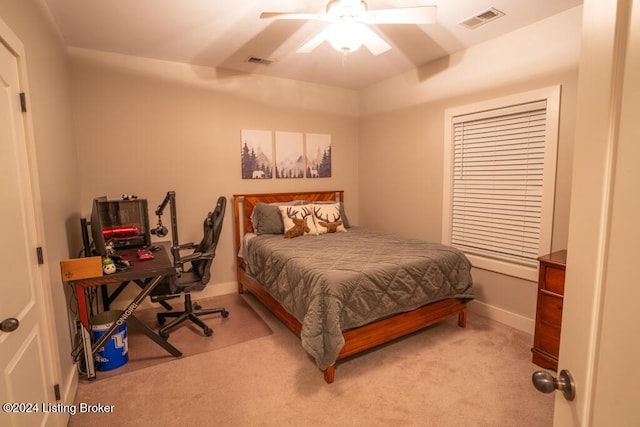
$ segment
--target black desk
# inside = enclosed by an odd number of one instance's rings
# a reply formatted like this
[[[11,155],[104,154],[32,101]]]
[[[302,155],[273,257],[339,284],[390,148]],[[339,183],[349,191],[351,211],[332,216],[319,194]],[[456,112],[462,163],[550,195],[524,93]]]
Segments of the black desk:
[[[118,254],[125,260],[130,261],[132,265],[128,270],[109,275],[82,279],[68,282],[75,288],[78,301],[78,313],[82,326],[82,333],[85,362],[87,366],[87,378],[95,379],[94,355],[113,334],[118,327],[127,321],[135,328],[142,332],[172,355],[178,357],[183,354],[135,317],[133,313],[141,303],[164,278],[175,274],[175,268],[169,257],[165,247],[161,245],[161,249],[154,253],[154,259],[141,261],[137,257],[137,249],[119,250]],[[142,289],[103,336],[91,346],[91,329],[89,312],[87,308],[87,296],[85,291],[89,288],[114,283],[120,283],[119,290],[125,284],[132,281],[136,282]]]

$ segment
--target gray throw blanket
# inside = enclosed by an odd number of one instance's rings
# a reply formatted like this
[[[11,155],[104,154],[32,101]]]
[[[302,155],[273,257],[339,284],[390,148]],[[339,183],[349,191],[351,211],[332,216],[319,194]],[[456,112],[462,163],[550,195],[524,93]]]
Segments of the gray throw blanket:
[[[261,235],[248,240],[248,270],[282,306],[302,324],[301,339],[303,347],[315,358],[318,367],[323,370],[334,363],[344,344],[342,331],[361,326],[386,317],[450,297],[474,298],[469,260],[458,250],[450,246],[390,235],[354,227],[347,232],[285,239],[282,235]]]

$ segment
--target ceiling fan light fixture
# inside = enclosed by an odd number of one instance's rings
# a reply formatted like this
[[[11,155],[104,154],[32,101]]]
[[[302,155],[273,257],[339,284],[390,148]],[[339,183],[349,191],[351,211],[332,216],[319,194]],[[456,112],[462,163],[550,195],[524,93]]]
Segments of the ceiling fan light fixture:
[[[326,10],[327,14],[332,16],[336,18],[354,18],[366,12],[367,10],[367,6],[365,2],[361,0],[331,0],[327,5]]]
[[[328,0],[325,14],[316,14],[292,12],[261,12],[260,19],[269,19],[311,20],[329,23],[323,30],[300,47],[296,52],[303,53],[311,52],[326,40],[337,50],[345,55],[358,49],[363,45],[374,55],[379,55],[391,49],[391,45],[367,25],[372,24],[404,24],[421,25],[432,24],[436,22],[437,6],[419,6],[369,10],[367,4],[364,0]]]
[[[347,53],[356,51],[362,46],[362,42],[359,36],[360,32],[359,26],[364,25],[351,20],[342,19],[332,24],[327,27],[326,38],[333,47],[338,51],[342,53]]]

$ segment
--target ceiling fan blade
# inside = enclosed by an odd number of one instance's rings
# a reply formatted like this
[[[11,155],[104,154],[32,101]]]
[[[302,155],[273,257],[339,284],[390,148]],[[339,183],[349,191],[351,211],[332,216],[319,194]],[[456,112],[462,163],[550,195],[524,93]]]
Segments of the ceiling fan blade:
[[[323,42],[326,40],[326,30],[323,30],[303,45],[297,50],[297,53],[308,53],[312,51],[316,48]]]
[[[388,43],[372,30],[365,25],[358,25],[358,35],[363,45],[374,55],[379,55],[391,49],[391,47]]]
[[[260,19],[276,19],[299,20],[309,20],[330,21],[334,18],[324,14],[295,13],[275,12],[262,12],[260,15]]]
[[[419,25],[426,24],[432,24],[436,22],[437,6],[418,6],[416,7],[410,7],[391,9],[387,9],[371,10],[363,14],[359,20],[362,22],[372,24],[415,24]]]

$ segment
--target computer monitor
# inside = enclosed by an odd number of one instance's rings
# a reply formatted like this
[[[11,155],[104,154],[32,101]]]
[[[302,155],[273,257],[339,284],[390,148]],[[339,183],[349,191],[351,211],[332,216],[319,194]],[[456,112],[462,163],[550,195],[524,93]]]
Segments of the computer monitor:
[[[97,254],[103,256],[107,255],[106,245],[111,244],[115,250],[125,248],[146,246],[150,244],[150,233],[147,201],[143,199],[123,200],[109,200],[105,197],[94,198],[91,219],[91,227],[92,235]]]

